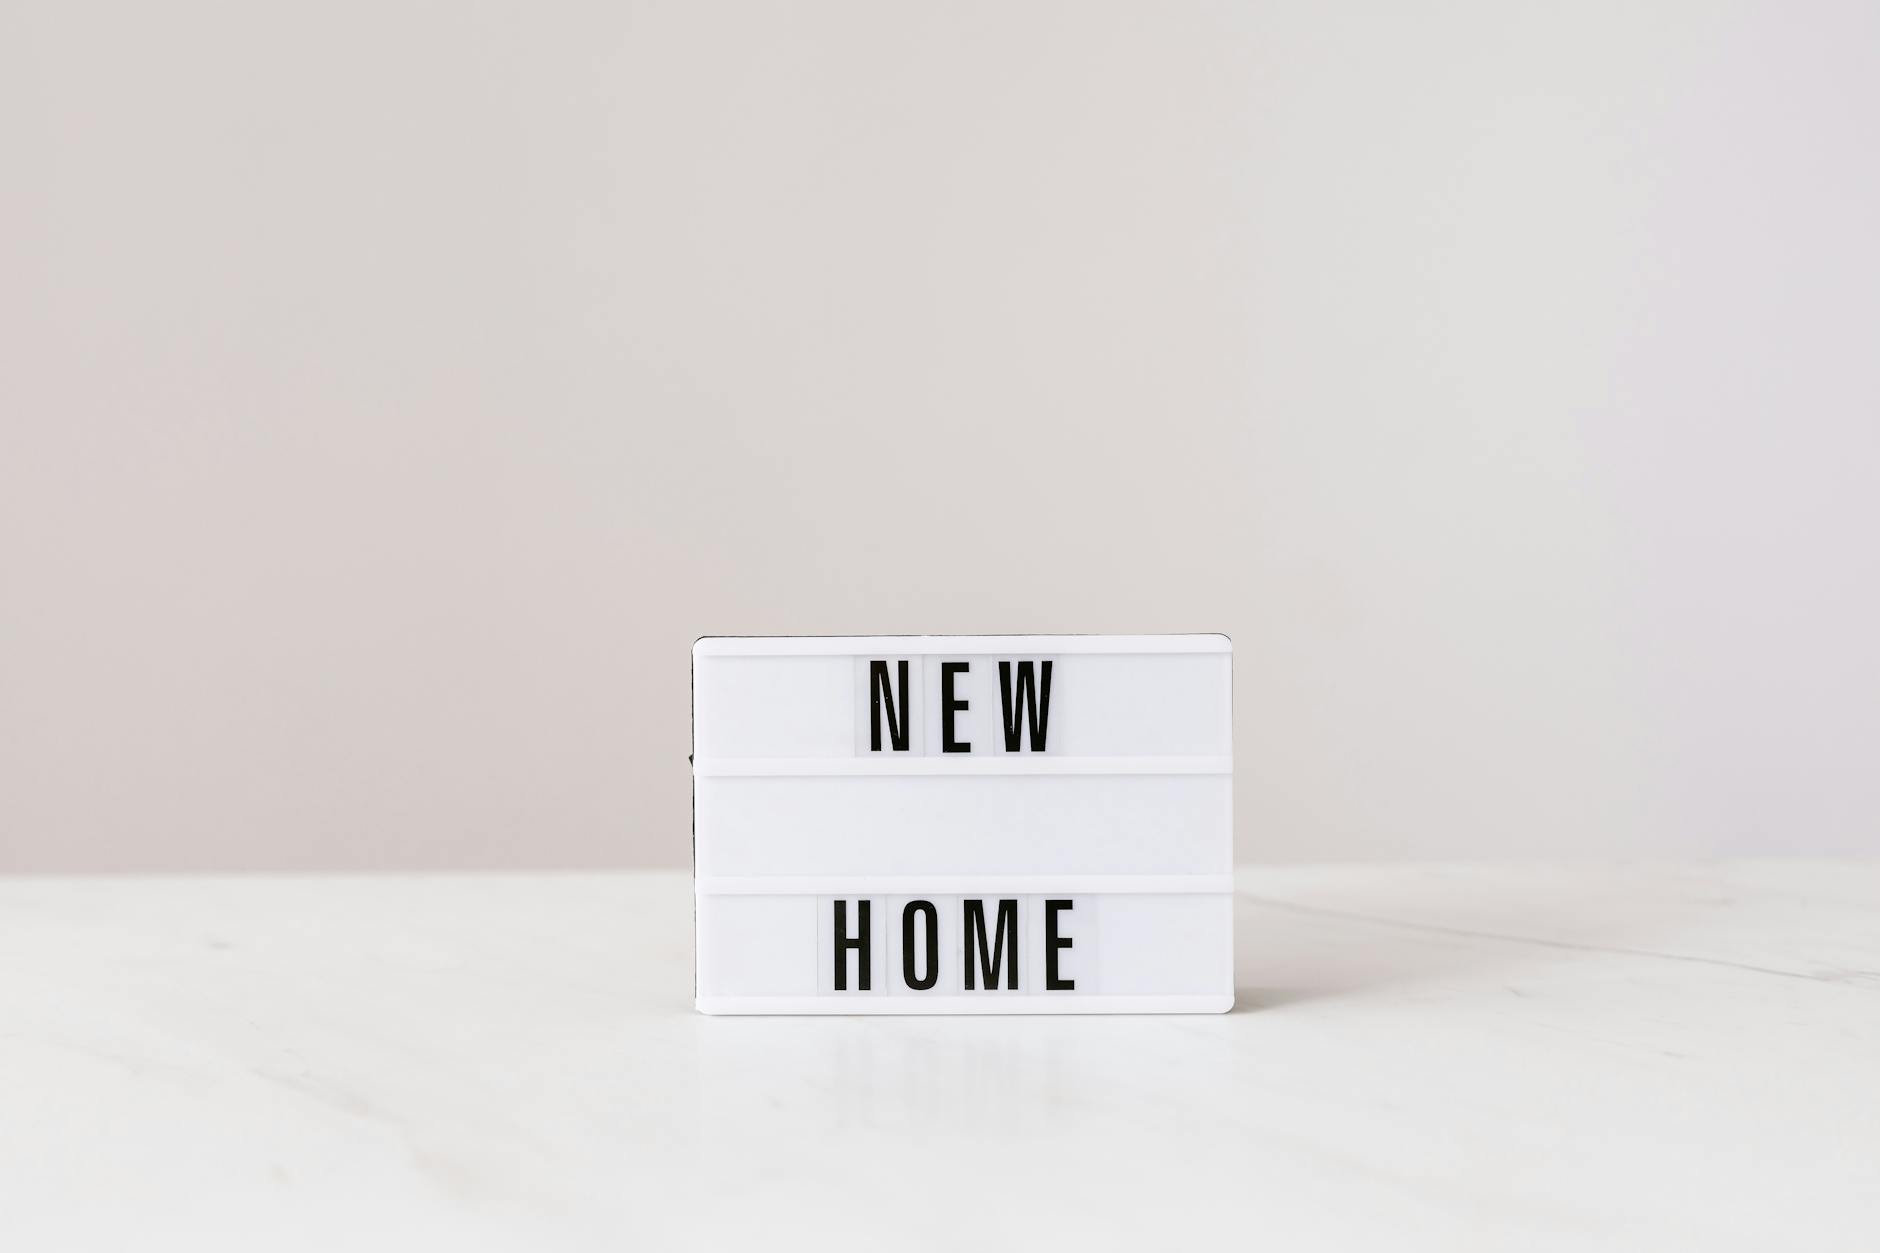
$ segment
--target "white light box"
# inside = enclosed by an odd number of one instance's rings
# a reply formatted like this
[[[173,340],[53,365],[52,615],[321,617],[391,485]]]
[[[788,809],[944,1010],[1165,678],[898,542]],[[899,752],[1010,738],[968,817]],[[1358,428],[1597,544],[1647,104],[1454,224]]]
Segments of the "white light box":
[[[694,645],[694,842],[698,1010],[726,1014],[1222,1012],[1233,1007],[1231,641],[1220,635],[706,638]]]

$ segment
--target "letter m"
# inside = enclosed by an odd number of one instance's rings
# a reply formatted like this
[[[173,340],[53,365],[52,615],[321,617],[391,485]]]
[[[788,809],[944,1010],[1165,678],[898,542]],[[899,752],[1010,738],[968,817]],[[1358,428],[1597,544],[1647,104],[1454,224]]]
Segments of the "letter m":
[[[1018,915],[1016,899],[1004,899],[998,902],[997,920],[990,951],[988,951],[984,901],[968,898],[964,903],[964,919],[966,935],[966,960],[964,983],[966,990],[976,990],[975,973],[982,973],[986,989],[997,989],[1003,967],[1007,989],[1018,989]]]

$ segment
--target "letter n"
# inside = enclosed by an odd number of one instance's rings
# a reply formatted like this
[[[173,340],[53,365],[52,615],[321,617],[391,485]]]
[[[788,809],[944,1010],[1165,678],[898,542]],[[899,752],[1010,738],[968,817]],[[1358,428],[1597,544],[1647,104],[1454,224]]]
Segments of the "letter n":
[[[888,726],[889,738],[893,751],[903,752],[908,750],[910,716],[908,697],[909,675],[909,660],[898,660],[898,693],[890,685],[888,663],[884,660],[870,660],[871,718],[870,748],[875,752],[882,751],[884,713]]]

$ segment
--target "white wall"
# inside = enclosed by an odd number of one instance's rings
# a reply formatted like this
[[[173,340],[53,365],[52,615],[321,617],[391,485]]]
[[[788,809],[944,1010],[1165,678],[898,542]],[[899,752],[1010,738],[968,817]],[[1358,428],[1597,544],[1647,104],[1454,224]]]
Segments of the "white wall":
[[[1869,4],[1330,4],[428,4],[405,0],[288,5],[10,0],[0,30],[0,867],[27,869],[683,864],[688,854],[687,645],[699,633],[1224,629],[1237,639],[1241,856],[1280,859],[1880,852],[1880,570],[1880,10]]]

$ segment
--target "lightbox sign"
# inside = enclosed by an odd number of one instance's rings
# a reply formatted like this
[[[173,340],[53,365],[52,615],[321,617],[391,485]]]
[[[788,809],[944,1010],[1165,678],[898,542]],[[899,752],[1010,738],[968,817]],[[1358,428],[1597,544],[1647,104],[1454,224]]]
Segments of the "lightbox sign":
[[[1231,642],[1221,635],[704,638],[693,647],[697,1007],[704,1013],[998,1013],[1221,1012],[1233,1006]]]

